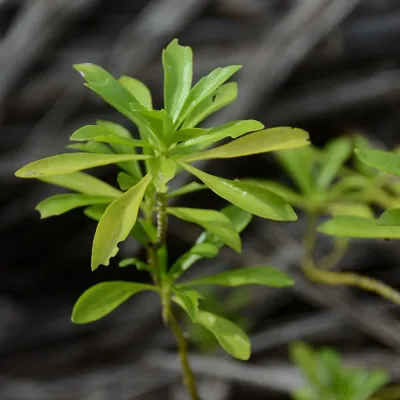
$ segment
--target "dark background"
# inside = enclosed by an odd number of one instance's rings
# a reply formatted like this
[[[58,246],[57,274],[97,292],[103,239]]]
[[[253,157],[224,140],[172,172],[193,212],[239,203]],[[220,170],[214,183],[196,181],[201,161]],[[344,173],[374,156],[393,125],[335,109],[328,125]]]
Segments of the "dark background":
[[[132,270],[120,270],[116,265],[90,273],[90,250],[95,224],[84,217],[81,210],[41,221],[34,207],[42,199],[63,190],[31,180],[17,180],[12,173],[28,161],[63,152],[73,129],[101,118],[126,123],[115,111],[82,86],[82,78],[71,68],[74,63],[90,62],[102,65],[115,76],[126,74],[142,79],[152,90],[156,107],[162,107],[161,49],[174,37],[194,49],[196,80],[219,65],[244,64],[237,77],[240,93],[238,101],[206,122],[211,126],[233,119],[257,118],[267,126],[292,125],[308,130],[315,145],[342,134],[361,132],[383,148],[399,144],[400,116],[400,2],[395,0],[75,0],[0,0],[0,400],[86,400],[183,399],[172,338],[160,321],[158,299],[150,294],[138,296],[103,320],[82,327],[70,323],[71,307],[83,290],[104,279],[146,279]],[[289,363],[286,346],[296,338],[335,347],[350,365],[382,366],[390,370],[394,382],[400,381],[400,328],[398,308],[381,299],[352,289],[320,287],[310,283],[298,272],[303,224],[301,213],[298,222],[289,224],[255,220],[244,236],[244,250],[240,258],[227,249],[215,260],[198,265],[201,272],[261,263],[291,271],[297,282],[293,289],[276,291],[252,286],[249,300],[241,312],[246,317],[253,340],[253,358],[247,363],[237,363],[220,353],[201,356],[194,346],[193,366],[198,375],[204,400],[242,399],[245,394],[254,399],[288,399],[288,393],[301,382],[299,374]],[[354,241],[340,267],[363,272],[399,287],[399,248],[396,242]],[[281,179],[283,174],[269,155],[210,163],[204,167],[226,177],[254,176]],[[198,229],[171,221],[169,242],[173,258],[188,247],[198,233]],[[219,207],[224,204],[209,192],[188,196],[181,204],[203,207]],[[116,169],[109,166],[93,173],[115,183]],[[141,251],[133,241],[122,247],[121,256],[128,256]],[[329,248],[330,239],[321,237],[321,254]],[[222,302],[227,292],[217,293]]]

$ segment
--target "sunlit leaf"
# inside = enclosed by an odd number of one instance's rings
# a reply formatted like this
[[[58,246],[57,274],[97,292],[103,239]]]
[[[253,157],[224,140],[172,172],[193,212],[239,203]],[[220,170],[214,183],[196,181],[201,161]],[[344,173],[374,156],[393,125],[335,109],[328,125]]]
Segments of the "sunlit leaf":
[[[192,110],[188,115],[183,123],[182,128],[191,128],[196,126],[206,118],[210,115],[222,108],[233,102],[236,98],[238,93],[237,82],[230,82],[221,86],[214,92],[207,97],[199,103]]]
[[[84,194],[98,196],[102,196],[119,197],[122,193],[122,192],[110,185],[95,177],[83,172],[75,172],[67,174],[49,176],[37,178],[44,182],[73,190]]]
[[[133,155],[102,154],[80,153],[71,153],[53,156],[32,162],[18,170],[15,174],[17,177],[26,178],[36,178],[44,176],[51,176],[65,174],[74,172],[90,168],[107,165],[130,160],[146,160],[151,156],[132,154]]]
[[[193,56],[191,48],[189,47],[179,45],[178,40],[174,39],[162,53],[162,58],[164,73],[164,103],[165,109],[175,123],[186,100],[190,91],[192,80]]]
[[[380,216],[378,221],[379,225],[388,226],[400,226],[400,208],[393,208],[387,210]]]
[[[300,147],[308,145],[308,133],[300,129],[287,127],[277,128],[268,129],[248,134],[240,138],[226,144],[207,151],[187,156],[182,159],[187,162],[199,160],[222,158],[233,158],[255,154]]]
[[[149,290],[153,291],[157,290],[155,286],[151,285],[120,281],[112,281],[97,284],[85,291],[80,297],[73,308],[72,317],[72,321],[75,323],[82,324],[92,322],[100,319],[109,314],[121,304],[135,294],[142,291]]]
[[[381,150],[368,150],[356,149],[355,152],[358,158],[367,165],[378,169],[387,172],[395,174],[400,176],[400,154]]]
[[[151,92],[145,84],[139,80],[135,78],[123,75],[119,79],[119,81],[125,89],[131,93],[141,105],[147,109],[152,109],[152,99]]]
[[[294,285],[294,281],[278,269],[273,267],[259,266],[255,266],[253,267],[247,267],[223,272],[218,274],[184,282],[178,286],[182,287],[204,285],[212,285],[229,286],[231,287],[254,284],[258,284],[273,287],[282,287]]]
[[[317,177],[316,182],[317,187],[321,189],[326,189],[334,179],[342,166],[347,159],[350,155],[352,150],[352,146],[351,141],[347,138],[342,137],[334,140],[330,141],[323,151],[322,165]]]
[[[298,219],[290,205],[284,199],[265,189],[245,183],[225,179],[211,175],[186,164],[180,163],[184,168],[202,181],[213,191],[218,195],[223,198],[241,208],[255,215],[273,220],[288,221],[292,221]]]
[[[200,298],[198,292],[192,290],[188,291],[184,290],[176,293],[177,297],[174,299],[186,312],[194,323],[202,325],[212,333],[225,351],[234,357],[241,360],[249,360],[251,353],[251,343],[249,339],[242,329],[232,322],[209,312],[203,311],[198,309],[198,299]]]
[[[151,176],[148,174],[136,185],[130,189],[109,205],[99,222],[96,231],[93,243],[91,266],[93,271],[100,265],[109,265],[110,258],[116,255],[118,251],[118,243],[126,239],[135,224],[137,218],[139,207],[145,193],[147,187],[151,180]]]
[[[236,138],[247,133],[262,129],[264,126],[261,122],[254,120],[240,120],[238,121],[232,121],[217,127],[210,129],[206,129],[192,128],[176,132],[175,136],[187,137],[187,139],[178,145],[176,149],[178,150],[189,147],[191,149],[197,146],[202,149],[216,142],[228,137]]]
[[[238,252],[241,252],[241,241],[238,233],[230,220],[224,214],[214,210],[210,210],[178,207],[171,207],[167,209],[168,213],[186,221],[198,224],[208,231],[209,231],[217,236],[226,244]]]
[[[168,197],[174,197],[179,196],[190,193],[206,189],[208,187],[205,185],[201,184],[197,182],[192,182],[174,191],[167,193]]]
[[[40,213],[42,219],[48,217],[60,215],[78,207],[83,207],[88,205],[99,204],[107,204],[113,201],[116,197],[95,196],[91,195],[77,194],[59,194],[45,199],[38,204],[35,209]]]
[[[301,148],[285,150],[275,153],[275,156],[283,166],[294,182],[304,193],[309,194],[314,191],[313,170],[315,159],[315,150],[310,146]]]
[[[318,231],[330,235],[348,237],[365,238],[400,239],[400,226],[390,226],[380,225],[377,219],[352,216],[338,216],[330,220],[329,220],[318,227]]]
[[[148,166],[150,174],[152,175],[154,184],[158,193],[166,193],[168,189],[167,185],[169,181],[175,177],[177,169],[177,165],[174,160],[168,159],[162,156],[154,157],[148,161]]]
[[[193,110],[205,99],[212,94],[236,72],[242,67],[240,66],[234,66],[236,65],[222,68],[218,68],[213,71],[208,75],[204,77],[198,82],[194,86],[190,91],[188,96],[185,101],[175,125],[177,128]]]

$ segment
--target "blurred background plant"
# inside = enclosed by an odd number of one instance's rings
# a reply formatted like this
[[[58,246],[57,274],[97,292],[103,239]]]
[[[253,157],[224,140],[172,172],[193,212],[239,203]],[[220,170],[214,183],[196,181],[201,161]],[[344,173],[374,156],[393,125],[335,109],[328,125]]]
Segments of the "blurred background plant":
[[[79,127],[99,119],[125,123],[113,110],[83,87],[71,64],[89,62],[101,65],[117,77],[123,74],[137,77],[149,86],[159,109],[162,97],[160,50],[175,37],[195,50],[195,81],[218,66],[244,64],[236,79],[240,90],[238,101],[204,123],[205,127],[221,124],[229,120],[255,118],[266,126],[293,125],[309,131],[315,147],[323,150],[330,139],[358,132],[375,148],[392,149],[399,143],[400,56],[397,48],[400,36],[400,3],[395,0],[192,0],[75,0],[28,0],[4,0],[0,2],[0,202],[2,209],[0,224],[1,255],[0,306],[0,392],[1,400],[174,399],[184,399],[179,383],[179,364],[173,355],[174,341],[160,321],[157,300],[145,295],[92,326],[76,327],[70,323],[71,305],[85,289],[103,280],[144,278],[142,274],[125,268],[100,269],[91,274],[89,251],[95,228],[79,211],[41,222],[33,207],[43,199],[61,191],[51,185],[17,180],[13,172],[30,161],[63,152],[69,136]],[[219,352],[200,356],[193,347],[193,368],[200,377],[200,389],[205,399],[226,400],[242,399],[245,395],[255,399],[289,399],[290,393],[305,383],[287,358],[287,344],[300,339],[316,345],[331,346],[341,354],[344,363],[368,369],[377,367],[387,369],[393,384],[400,381],[399,355],[400,343],[399,309],[392,302],[356,288],[314,284],[299,271],[303,253],[302,240],[306,223],[304,211],[299,213],[299,220],[289,225],[255,219],[243,236],[243,254],[239,257],[226,249],[210,264],[205,260],[197,270],[203,274],[220,271],[243,265],[265,264],[278,266],[295,278],[296,286],[279,291],[250,287],[250,301],[240,309],[250,325],[254,356],[246,365],[223,358]],[[335,271],[347,270],[371,277],[398,289],[400,285],[398,241],[361,238],[349,241],[344,257],[336,264]],[[263,180],[277,180],[290,188],[293,183],[272,155],[227,162],[204,161],[202,168],[228,178],[256,177]],[[199,229],[176,221],[170,224],[171,259],[178,257],[198,237]],[[180,206],[219,208],[223,205],[210,193],[200,191],[183,197]],[[386,200],[398,197],[397,183],[371,196],[370,208],[378,218]],[[313,259],[321,262],[331,251],[332,237],[319,233]],[[143,252],[134,240],[121,247],[121,259]],[[115,171],[112,167],[95,170],[97,176],[111,182]],[[217,306],[226,292],[217,290]]]

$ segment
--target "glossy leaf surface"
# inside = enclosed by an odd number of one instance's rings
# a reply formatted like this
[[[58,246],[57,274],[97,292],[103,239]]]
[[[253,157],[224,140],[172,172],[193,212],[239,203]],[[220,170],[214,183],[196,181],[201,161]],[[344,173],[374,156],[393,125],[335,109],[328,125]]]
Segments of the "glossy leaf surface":
[[[133,95],[140,104],[147,109],[152,109],[152,99],[151,92],[145,84],[139,80],[135,78],[127,76],[120,76],[119,81],[124,88]]]

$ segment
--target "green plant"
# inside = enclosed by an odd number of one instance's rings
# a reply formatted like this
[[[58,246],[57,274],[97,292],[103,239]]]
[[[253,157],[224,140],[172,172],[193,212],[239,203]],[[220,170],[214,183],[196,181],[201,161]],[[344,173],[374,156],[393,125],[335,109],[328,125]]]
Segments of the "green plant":
[[[300,370],[306,380],[306,385],[292,394],[293,400],[367,400],[389,382],[389,377],[388,373],[382,370],[367,371],[360,369],[355,369],[345,368],[338,353],[329,348],[323,348],[315,351],[311,346],[300,342],[293,343],[290,349],[290,353],[292,360]]]
[[[193,280],[177,281],[198,259],[215,257],[225,244],[238,252],[242,251],[240,234],[250,221],[252,215],[279,221],[292,221],[297,218],[291,206],[280,196],[264,188],[211,175],[192,166],[193,161],[209,159],[232,158],[308,145],[308,134],[300,129],[285,127],[266,129],[260,122],[253,120],[234,121],[208,129],[195,127],[211,114],[232,102],[237,94],[236,83],[225,83],[241,66],[218,68],[192,86],[192,49],[180,45],[174,39],[162,53],[164,73],[164,109],[153,110],[151,93],[143,83],[131,77],[123,76],[117,80],[101,67],[91,64],[74,65],[86,81],[86,85],[137,126],[138,135],[135,139],[125,127],[104,120],[78,129],[69,139],[78,143],[67,146],[80,152],[57,155],[30,163],[17,171],[16,176],[23,178],[34,178],[72,190],[76,193],[57,195],[44,200],[37,207],[43,218],[61,214],[81,206],[87,216],[98,221],[92,248],[91,269],[95,270],[101,265],[109,265],[111,258],[117,255],[119,243],[132,236],[147,249],[147,260],[130,258],[119,261],[122,268],[133,264],[137,269],[149,271],[153,284],[117,281],[99,283],[83,293],[74,306],[72,320],[77,323],[88,323],[104,317],[135,294],[144,291],[152,291],[160,296],[163,321],[170,327],[176,338],[183,370],[183,378],[192,399],[198,399],[195,381],[189,365],[188,346],[172,307],[172,302],[176,303],[186,312],[193,323],[201,325],[211,332],[223,348],[234,357],[244,360],[250,357],[250,341],[244,332],[231,321],[198,308],[203,295],[193,288],[207,285],[237,286],[255,284],[277,287],[292,285],[293,281],[276,268],[263,266],[251,266]],[[170,266],[166,242],[168,215],[198,225],[206,229],[191,248]],[[221,211],[167,206],[169,198],[207,188],[232,204]],[[121,170],[117,177],[118,189],[80,170],[117,163]],[[168,183],[184,169],[203,183],[193,182],[173,192],[168,191]],[[211,145],[229,137],[235,140],[208,150]]]
[[[244,180],[249,184],[273,191],[287,200],[290,204],[304,212],[306,217],[306,227],[304,237],[304,256],[302,262],[302,270],[310,280],[331,285],[345,285],[356,286],[379,294],[400,305],[400,293],[382,282],[355,273],[331,271],[346,254],[349,237],[379,238],[400,238],[399,209],[400,181],[388,172],[400,174],[400,154],[373,150],[367,140],[360,136],[353,137],[340,137],[331,141],[322,149],[312,146],[296,149],[286,150],[276,153],[276,158],[296,185],[297,191],[273,181],[257,180]],[[335,236],[333,248],[326,257],[315,261],[315,253],[317,230],[323,233]],[[375,219],[372,206],[387,209],[379,219]],[[320,218],[329,216],[331,219],[317,227]],[[378,166],[386,172],[376,170],[373,166]],[[353,164],[349,166],[345,163],[352,159]],[[354,147],[357,156],[352,158]]]

